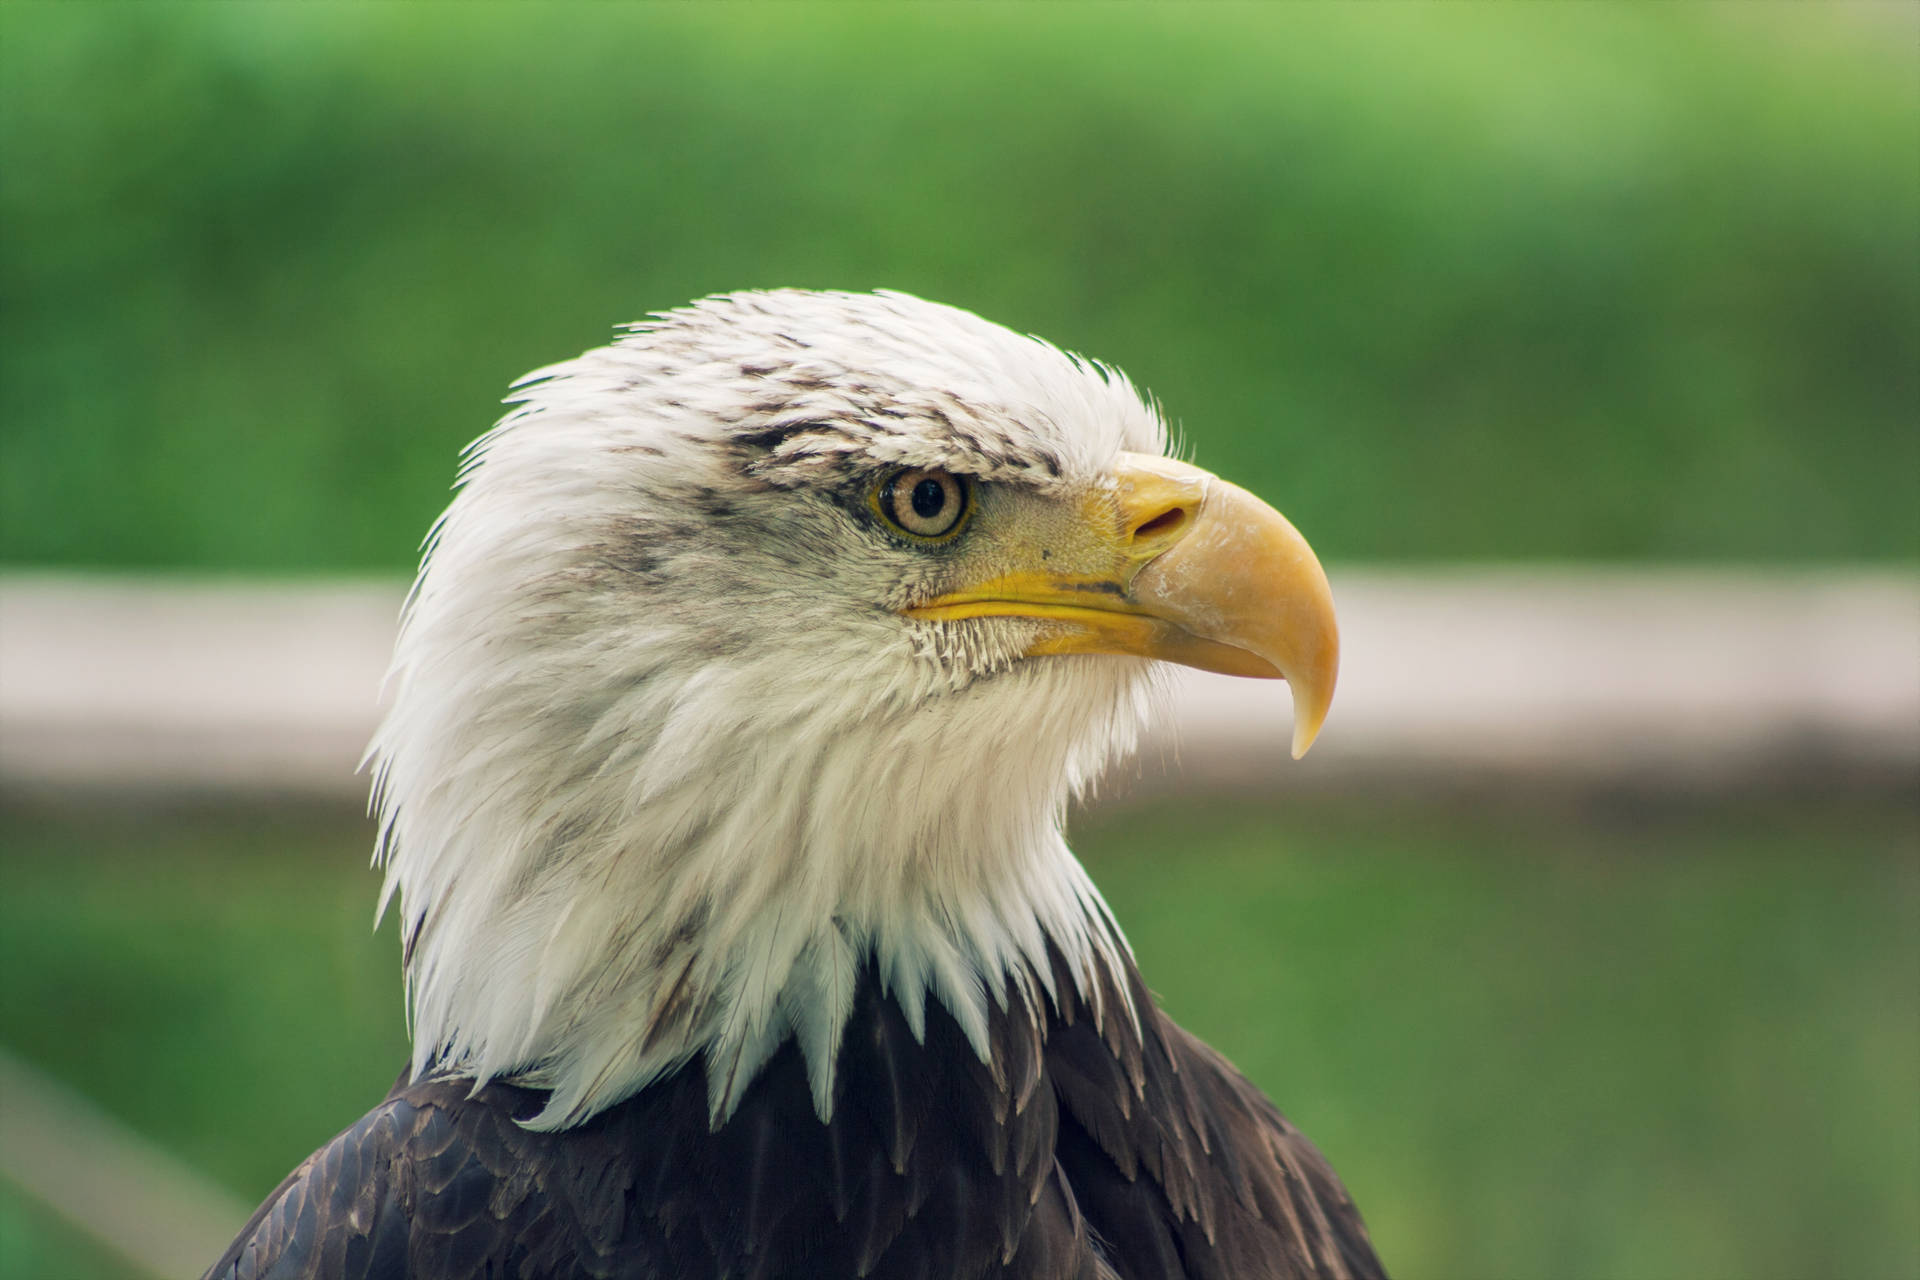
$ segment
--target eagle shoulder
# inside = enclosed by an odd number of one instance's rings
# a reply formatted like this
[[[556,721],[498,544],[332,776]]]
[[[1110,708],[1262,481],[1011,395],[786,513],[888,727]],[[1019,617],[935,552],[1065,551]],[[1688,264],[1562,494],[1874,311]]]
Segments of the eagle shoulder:
[[[877,1280],[1367,1280],[1384,1275],[1349,1197],[1318,1151],[1232,1066],[1161,1013],[1131,967],[1082,999],[1066,972],[1055,975],[1053,1008],[1029,1003],[1016,988],[991,1016],[984,1061],[938,1001],[915,1029],[868,964],[842,1040],[831,1119],[817,1118],[801,1052],[792,1040],[775,1053],[725,1124],[712,1126],[704,1070],[696,1062],[578,1125],[554,1132],[526,1126],[548,1101],[544,1091],[446,1078],[399,1084],[386,1101],[309,1158],[268,1198],[207,1280],[406,1277],[445,1280],[484,1276],[665,1278],[862,1276]]]
[[[1130,1280],[1383,1280],[1385,1276],[1355,1205],[1322,1153],[1232,1064],[1161,1011],[1132,967],[1125,977],[1138,1015],[1138,1036],[1116,1029],[1117,1018],[1098,1019],[1069,997],[1046,1042],[1046,1071],[1060,1103],[1056,1154],[1090,1228]],[[1109,989],[1100,1001],[1112,1008],[1120,993]]]
[[[617,1274],[590,1247],[594,1233],[580,1229],[607,1212],[581,1185],[557,1186],[531,1174],[532,1135],[515,1118],[538,1109],[538,1095],[500,1085],[469,1096],[471,1081],[427,1081],[398,1085],[388,1099],[305,1160],[271,1193],[206,1276],[206,1280],[353,1280],[411,1276],[448,1280],[496,1273],[503,1259],[516,1258],[525,1273],[563,1278]]]
[[[952,1017],[932,1003],[917,1034],[869,966],[844,1035],[832,1118],[817,1118],[800,1049],[789,1040],[764,1067],[733,1115],[715,1129],[707,1106],[706,1071],[696,1062],[578,1125],[552,1132],[525,1125],[546,1103],[546,1093],[494,1082],[474,1092],[471,1080],[433,1079],[399,1086],[384,1103],[307,1160],[268,1199],[207,1280],[388,1277],[441,1280],[472,1277],[795,1280],[842,1276],[900,1280],[1114,1280],[1054,1153],[1055,1100],[1041,1068],[1043,1027],[1017,999],[994,1015],[992,1062],[981,1061]]]

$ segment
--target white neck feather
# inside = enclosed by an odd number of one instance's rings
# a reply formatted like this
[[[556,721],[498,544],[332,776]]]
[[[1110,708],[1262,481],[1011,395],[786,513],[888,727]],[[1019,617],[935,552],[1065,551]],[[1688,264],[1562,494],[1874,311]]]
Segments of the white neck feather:
[[[782,721],[728,719],[727,677],[712,673],[672,692],[649,690],[621,715],[662,725],[643,754],[607,732],[594,753],[486,734],[483,724],[416,726],[477,759],[451,782],[388,811],[389,890],[402,890],[416,1070],[508,1077],[554,1090],[539,1125],[571,1125],[705,1052],[713,1118],[724,1119],[770,1054],[789,1036],[799,1041],[819,1114],[829,1115],[835,1056],[859,968],[869,955],[918,1035],[929,996],[942,1002],[984,1058],[989,999],[1004,1007],[1013,982],[1036,1008],[1053,983],[1048,941],[1067,959],[1083,999],[1098,1000],[1095,965],[1119,973],[1126,943],[1059,831],[1070,762],[993,724],[1001,700],[956,692],[953,716],[872,715],[853,730],[818,705]]]

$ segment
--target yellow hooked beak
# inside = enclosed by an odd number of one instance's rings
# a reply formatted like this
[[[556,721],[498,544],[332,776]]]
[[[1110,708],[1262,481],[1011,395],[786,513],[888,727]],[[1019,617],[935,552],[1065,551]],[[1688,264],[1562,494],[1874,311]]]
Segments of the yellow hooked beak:
[[[1112,482],[1088,498],[1078,519],[1048,529],[1043,546],[1021,546],[1019,566],[908,609],[907,616],[931,620],[1017,616],[1042,623],[1027,656],[1103,653],[1147,657],[1234,675],[1288,680],[1294,708],[1293,756],[1302,757],[1317,735],[1332,701],[1338,666],[1338,635],[1329,586],[1315,554],[1289,521],[1251,494],[1196,467],[1159,456],[1121,454]]]

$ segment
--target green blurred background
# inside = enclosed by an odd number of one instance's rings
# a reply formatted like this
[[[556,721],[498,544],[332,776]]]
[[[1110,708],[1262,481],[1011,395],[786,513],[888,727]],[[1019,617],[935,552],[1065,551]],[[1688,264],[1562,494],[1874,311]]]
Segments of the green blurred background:
[[[0,6],[0,563],[28,569],[402,574],[446,493],[456,449],[490,423],[508,380],[607,339],[613,325],[715,290],[778,285],[905,288],[1119,364],[1161,399],[1201,460],[1278,501],[1332,562],[1555,561],[1912,566],[1920,543],[1920,22],[1906,4],[988,5],[34,4]],[[1485,792],[1196,803],[1085,815],[1076,836],[1174,1013],[1241,1062],[1334,1157],[1397,1274],[1409,1277],[1886,1277],[1920,1275],[1920,866],[1914,794],[1521,797]],[[404,1052],[393,938],[370,939],[369,832],[352,814],[267,807],[84,807],[12,793],[0,807],[0,1043],[51,1070],[248,1202],[384,1091]],[[116,1275],[118,1263],[0,1182],[0,1275]]]
[[[711,292],[747,287],[892,287],[953,303],[1121,365],[1162,399],[1204,461],[1278,500],[1331,558],[1876,559],[1920,554],[1912,481],[1920,471],[1920,173],[1915,28],[1894,9],[1789,5],[1294,5],[1266,7],[437,5],[9,5],[4,13],[0,279],[8,370],[0,557],[48,564],[399,570],[444,497],[453,451],[489,423],[509,379],[607,339],[614,324]]]

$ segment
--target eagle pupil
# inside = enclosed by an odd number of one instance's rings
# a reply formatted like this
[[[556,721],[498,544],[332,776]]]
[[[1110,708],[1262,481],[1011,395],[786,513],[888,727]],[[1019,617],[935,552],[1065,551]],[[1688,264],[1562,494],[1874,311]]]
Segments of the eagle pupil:
[[[923,519],[930,519],[938,515],[946,505],[947,498],[945,488],[937,479],[925,478],[915,485],[911,494],[911,505],[916,515]]]

